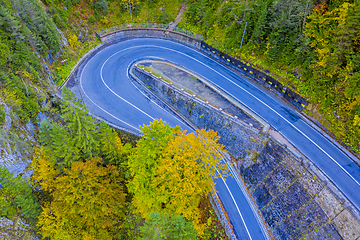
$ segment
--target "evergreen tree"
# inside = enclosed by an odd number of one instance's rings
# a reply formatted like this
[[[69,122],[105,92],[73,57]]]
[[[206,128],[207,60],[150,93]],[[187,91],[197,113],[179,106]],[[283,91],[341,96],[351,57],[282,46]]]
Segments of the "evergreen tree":
[[[130,144],[128,143],[124,145],[122,144],[121,140],[115,131],[111,128],[105,122],[101,121],[100,123],[99,134],[100,151],[103,159],[103,163],[107,165],[108,164],[114,165],[118,166],[120,173],[124,174],[127,169],[127,158],[128,158],[132,148]]]
[[[89,113],[88,109],[78,100],[76,99],[74,94],[65,88],[63,91],[64,96],[62,102],[61,117],[64,123],[58,123],[51,121],[45,121],[41,124],[40,133],[40,141],[44,147],[44,150],[49,157],[61,168],[70,167],[73,162],[88,159],[99,156],[99,140],[97,134],[97,124],[94,123],[94,119]]]
[[[4,216],[10,219],[16,214],[22,216],[33,224],[36,222],[41,210],[31,187],[27,182],[19,176],[14,177],[14,174],[9,171],[6,167],[0,165],[0,202],[1,216]]]
[[[65,88],[63,91],[64,96],[62,100],[62,118],[66,124],[66,127],[69,133],[70,142],[77,150],[81,159],[89,159],[98,156],[98,144],[96,134],[96,125],[94,122],[94,118],[90,115],[88,110],[86,106],[76,99],[74,93],[73,93]]]

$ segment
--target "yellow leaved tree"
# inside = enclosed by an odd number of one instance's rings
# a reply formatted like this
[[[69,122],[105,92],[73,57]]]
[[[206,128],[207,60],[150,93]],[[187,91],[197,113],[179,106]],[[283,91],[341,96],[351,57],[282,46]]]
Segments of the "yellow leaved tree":
[[[207,196],[213,188],[214,184],[213,179],[217,177],[216,171],[224,172],[226,166],[220,162],[222,158],[221,153],[225,151],[223,145],[218,143],[219,138],[215,131],[198,130],[194,133],[187,134],[179,128],[170,128],[168,124],[161,120],[156,120],[149,125],[141,128],[144,138],[138,141],[136,152],[130,159],[129,164],[131,174],[133,178],[128,185],[130,192],[134,193],[133,203],[142,216],[148,219],[151,212],[157,212],[165,214],[171,214],[175,213],[184,217],[194,222],[195,227],[201,235],[206,226],[200,223],[200,212],[198,207],[202,197]]]
[[[38,226],[43,237],[49,237],[52,239],[112,239],[114,233],[121,225],[121,221],[124,215],[125,199],[125,195],[118,179],[119,173],[114,166],[109,165],[104,167],[100,164],[101,159],[95,158],[82,162],[76,162],[72,163],[71,168],[65,168],[60,176],[54,176],[53,166],[41,157],[33,159],[36,175],[32,179],[40,184],[42,190],[49,191],[52,201],[44,204],[42,212],[39,217]],[[51,172],[46,175],[46,171]]]

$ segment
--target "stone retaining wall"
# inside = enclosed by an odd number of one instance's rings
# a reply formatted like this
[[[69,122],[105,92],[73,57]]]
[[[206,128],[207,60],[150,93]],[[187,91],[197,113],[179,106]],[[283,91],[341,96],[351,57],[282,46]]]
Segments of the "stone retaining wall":
[[[360,239],[360,230],[359,213],[341,198],[341,194],[315,169],[311,166],[307,160],[300,159],[288,151],[274,140],[270,140],[265,147],[256,161],[244,161],[240,168],[240,173],[243,178],[246,185],[257,205],[264,219],[275,239]]]

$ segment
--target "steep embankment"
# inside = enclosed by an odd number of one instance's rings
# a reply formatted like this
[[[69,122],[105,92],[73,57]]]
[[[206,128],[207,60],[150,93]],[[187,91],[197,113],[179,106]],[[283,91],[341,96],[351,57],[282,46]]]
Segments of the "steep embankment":
[[[40,118],[39,114],[45,100],[54,87],[49,71],[49,65],[45,60],[50,53],[54,54],[60,50],[61,45],[59,35],[55,25],[44,11],[41,5],[36,1],[26,1],[16,0],[14,1],[3,1],[0,7],[0,20],[1,24],[0,31],[1,60],[0,65],[0,125],[3,127],[0,129],[1,141],[1,160],[4,165],[20,159],[26,161],[32,156],[32,145],[36,143],[32,136],[35,130],[35,126]],[[16,172],[21,171],[23,167],[18,166]]]

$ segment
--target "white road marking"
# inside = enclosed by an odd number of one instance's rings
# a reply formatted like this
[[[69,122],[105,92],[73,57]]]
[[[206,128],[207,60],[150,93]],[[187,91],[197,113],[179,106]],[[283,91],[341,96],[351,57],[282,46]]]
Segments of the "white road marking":
[[[325,154],[335,163],[353,180],[360,186],[359,182],[350,175],[340,164],[323,149],[304,133],[279,113],[267,104],[251,93],[233,81],[214,69],[198,60],[186,54],[176,50],[165,47],[158,46],[154,45],[143,45],[139,46],[135,46],[124,49],[115,53],[108,58],[104,63],[101,68],[101,77],[104,84],[108,89],[118,97],[132,106],[143,113],[151,118],[153,118],[143,111],[121,97],[106,85],[102,76],[102,72],[104,65],[110,58],[119,53],[131,49],[136,48],[149,47],[160,48],[179,53],[180,54],[192,59],[197,62],[210,69],[214,72],[218,74],[245,92],[268,108],[276,114],[281,118],[312,143],[320,150]],[[235,204],[241,218],[244,223],[247,230],[248,230],[238,207],[233,196],[230,191],[223,178],[222,178]],[[220,87],[216,84],[210,81],[215,85],[233,97],[240,102],[240,100]],[[216,62],[205,54],[199,53],[204,56],[210,60]],[[248,233],[251,239],[251,237],[249,231]],[[231,174],[232,172],[231,168],[230,170]],[[108,113],[109,115],[114,116],[112,115]]]
[[[144,111],[134,105],[125,99],[120,96],[109,87],[105,82],[103,78],[103,70],[104,66],[110,58],[111,58],[118,53],[119,53],[128,49],[124,49],[112,55],[102,64],[100,72],[100,76],[104,85],[116,96],[133,107],[147,116],[153,120],[155,119]]]
[[[128,123],[120,119],[108,112],[104,109],[102,108],[98,105],[88,96],[83,88],[82,83],[82,76],[81,74],[80,81],[80,85],[83,92],[90,101],[96,106],[103,111],[117,120],[123,123],[132,128],[137,129],[135,130],[140,131],[140,129],[136,127],[135,127]],[[88,63],[87,63],[84,68],[85,71],[85,67],[86,69]]]
[[[239,208],[232,194],[232,193],[229,188],[225,181],[220,172],[216,169],[216,170],[221,178],[229,193],[233,201],[238,212],[245,227],[247,233],[251,240],[252,240],[252,238],[245,222],[240,210],[239,209]]]
[[[238,175],[233,168],[229,162],[230,161],[224,160],[226,159],[223,155],[223,157],[222,161],[226,164],[229,170],[234,178],[236,182],[246,199],[249,205],[252,210],[257,221],[260,226],[263,226],[264,224],[262,219],[259,214],[258,209],[255,205],[253,201],[250,197],[248,192],[246,189],[244,184],[241,184],[242,180],[240,180]],[[262,227],[260,228],[262,232],[264,237],[268,239],[271,239],[268,232]]]
[[[108,58],[103,64],[101,68],[101,72],[100,74],[102,81],[107,88],[114,94],[119,98],[121,99],[132,106],[136,109],[143,113],[151,118],[153,118],[152,117],[126,100],[124,99],[113,91],[105,82],[102,76],[102,74],[103,68],[107,61],[116,54],[131,48],[137,48],[140,46],[134,46],[136,47],[132,47],[124,49],[115,53]],[[240,217],[245,227],[247,233],[251,240],[252,240],[252,238],[239,208],[229,188],[224,179],[218,170],[216,170],[219,174],[224,184],[232,199]],[[92,101],[92,100],[86,93],[83,88],[82,83],[82,77],[81,75],[80,82],[80,83],[82,90],[90,101],[99,108],[111,116],[120,121],[138,130],[140,130],[127,123],[121,120],[109,113],[105,110]],[[88,63],[84,66],[84,70],[86,68]],[[232,173],[231,169],[228,170]],[[164,109],[159,106],[161,109],[166,110]]]

